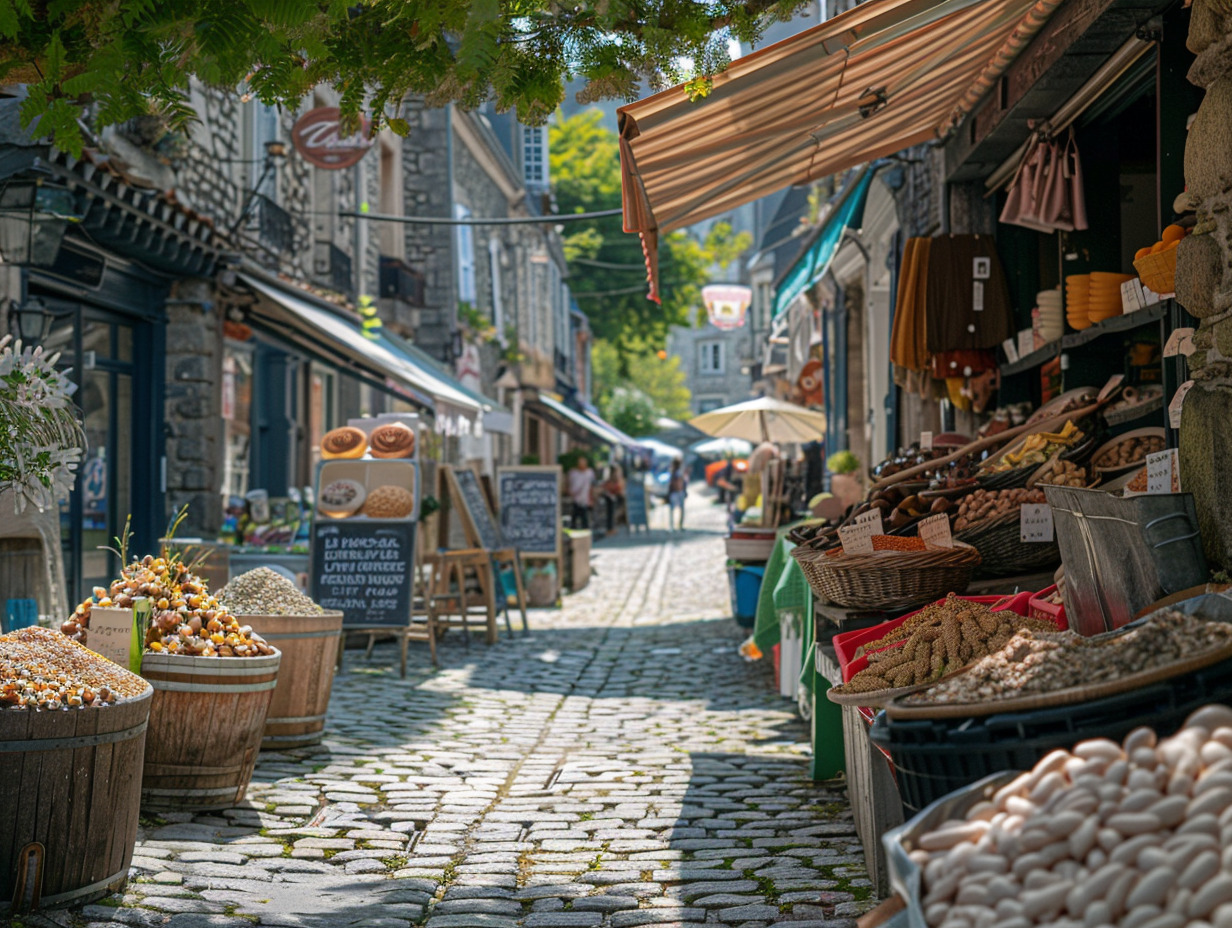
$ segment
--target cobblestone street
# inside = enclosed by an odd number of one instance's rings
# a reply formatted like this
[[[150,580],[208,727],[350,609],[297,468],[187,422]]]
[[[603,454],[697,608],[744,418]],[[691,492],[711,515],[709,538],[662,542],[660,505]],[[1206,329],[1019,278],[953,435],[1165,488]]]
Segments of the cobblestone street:
[[[222,813],[144,817],[127,894],[50,918],[100,928],[165,925],[169,928],[247,928],[251,925],[470,928],[628,928],[643,925],[727,925],[754,928],[785,920],[800,928],[854,925],[854,917],[871,905],[863,861],[843,791],[807,780],[808,731],[774,689],[769,661],[747,664],[735,651],[743,635],[730,618],[720,512],[705,495],[690,498],[690,532],[619,537],[597,545],[592,585],[565,600],[563,609],[531,612],[531,635],[503,636],[493,648],[452,631],[441,644],[441,667],[433,670],[424,645],[413,646],[408,679],[399,679],[393,645],[379,645],[370,660],[351,650],[334,688],[325,741],[314,748],[262,756],[245,807]]]

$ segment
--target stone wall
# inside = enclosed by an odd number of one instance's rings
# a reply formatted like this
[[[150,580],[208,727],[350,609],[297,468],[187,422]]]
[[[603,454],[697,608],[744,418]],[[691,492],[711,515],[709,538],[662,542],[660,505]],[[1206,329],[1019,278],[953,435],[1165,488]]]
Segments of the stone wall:
[[[1194,0],[1187,46],[1197,57],[1189,73],[1190,80],[1207,92],[1189,131],[1185,155],[1185,178],[1188,192],[1197,205],[1198,225],[1177,247],[1176,289],[1179,302],[1200,321],[1194,340],[1197,349],[1189,360],[1193,385],[1184,402],[1180,433],[1181,470],[1184,489],[1194,495],[1207,556],[1213,566],[1232,567],[1232,380],[1232,14],[1220,0]]]

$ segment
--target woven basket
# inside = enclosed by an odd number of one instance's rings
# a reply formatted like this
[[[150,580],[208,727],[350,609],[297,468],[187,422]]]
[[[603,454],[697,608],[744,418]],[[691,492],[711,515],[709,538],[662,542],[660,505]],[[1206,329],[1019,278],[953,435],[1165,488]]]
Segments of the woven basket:
[[[955,539],[970,545],[978,550],[982,559],[979,574],[986,577],[1000,577],[1039,572],[1060,564],[1061,558],[1057,542],[1045,543],[1021,541],[1020,514],[1018,509],[992,520],[985,520],[955,535]]]
[[[1177,248],[1173,247],[1160,252],[1146,255],[1142,258],[1134,260],[1133,264],[1145,286],[1158,294],[1169,294],[1175,292],[1175,277]]]
[[[871,554],[827,556],[823,551],[794,549],[792,553],[813,590],[827,601],[846,608],[893,611],[937,600],[951,592],[962,593],[967,587],[975,570],[981,563],[980,553],[969,545],[960,543],[951,549],[933,549],[917,552],[879,551]]]

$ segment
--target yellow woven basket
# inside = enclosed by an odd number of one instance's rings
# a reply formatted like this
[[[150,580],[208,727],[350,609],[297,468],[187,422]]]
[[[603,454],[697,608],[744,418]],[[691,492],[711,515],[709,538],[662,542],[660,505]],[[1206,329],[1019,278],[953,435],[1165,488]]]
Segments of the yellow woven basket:
[[[1173,247],[1157,253],[1149,254],[1132,262],[1144,285],[1158,294],[1167,294],[1175,292],[1175,277],[1177,248]]]

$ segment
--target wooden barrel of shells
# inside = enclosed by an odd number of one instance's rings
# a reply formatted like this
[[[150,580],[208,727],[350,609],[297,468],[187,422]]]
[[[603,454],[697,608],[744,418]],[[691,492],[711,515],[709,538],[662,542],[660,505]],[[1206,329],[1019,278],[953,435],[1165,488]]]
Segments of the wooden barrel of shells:
[[[141,806],[153,809],[198,810],[231,808],[242,800],[253,773],[270,702],[276,686],[281,655],[276,647],[274,655],[257,657],[206,657],[145,653],[141,672],[154,688],[141,789]]]
[[[316,615],[245,615],[236,617],[244,624],[251,625],[269,643],[282,652],[280,671],[266,720],[261,748],[265,750],[279,750],[318,744],[322,737],[342,632],[343,615],[340,611]]]
[[[87,902],[122,887],[127,877],[138,829],[139,789],[153,691],[147,688],[144,694],[107,707],[52,711],[0,710],[0,917],[10,911]]]

